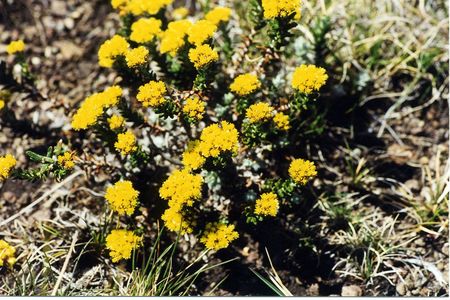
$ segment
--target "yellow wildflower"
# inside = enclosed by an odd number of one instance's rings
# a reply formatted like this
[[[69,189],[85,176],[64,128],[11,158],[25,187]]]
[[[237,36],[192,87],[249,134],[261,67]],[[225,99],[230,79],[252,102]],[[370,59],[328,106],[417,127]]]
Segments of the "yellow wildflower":
[[[313,162],[306,160],[300,159],[296,159],[291,162],[289,169],[289,174],[294,181],[298,184],[302,184],[302,185],[306,184],[309,180],[317,175],[317,173],[316,168]]]
[[[292,80],[292,87],[297,90],[303,93],[308,94],[312,93],[314,91],[318,91],[325,83],[328,78],[325,69],[311,65],[302,65],[296,68]]]
[[[213,23],[207,20],[199,20],[190,27],[188,31],[188,41],[192,44],[198,46],[204,43],[204,42],[212,37],[217,29],[217,26]]]
[[[196,174],[192,174],[187,170],[175,170],[162,185],[159,191],[161,198],[168,200],[169,206],[177,209],[181,209],[183,205],[192,206],[193,202],[201,198],[202,193],[202,189],[203,179],[200,175]]]
[[[200,240],[208,249],[217,250],[223,249],[228,247],[231,242],[239,237],[239,234],[235,230],[235,225],[229,225],[214,223],[209,223],[206,227],[203,235]]]
[[[205,162],[206,159],[200,153],[198,148],[199,142],[200,141],[194,141],[196,142],[192,142],[188,145],[188,149],[183,153],[182,158],[182,162],[184,166],[187,170],[196,170],[200,168]]]
[[[221,153],[228,151],[236,153],[238,149],[238,132],[233,124],[223,120],[220,124],[216,123],[204,128],[202,132],[200,137],[200,141],[197,147],[200,154],[206,158],[211,157],[217,157]]]
[[[216,25],[217,25],[221,22],[226,22],[230,19],[231,13],[232,12],[230,8],[224,7],[216,7],[210,11],[205,15],[205,19],[211,22]]]
[[[278,212],[279,206],[279,202],[276,194],[272,192],[268,192],[270,193],[263,193],[260,198],[256,200],[255,207],[255,214],[259,215],[268,216],[276,216]]]
[[[250,94],[254,92],[261,87],[261,83],[258,79],[257,76],[249,73],[245,74],[242,74],[235,78],[233,82],[230,86],[230,90],[235,93],[241,96],[245,96]]]
[[[127,132],[123,133],[119,133],[117,137],[117,140],[114,145],[117,151],[119,151],[122,155],[126,155],[131,153],[137,150],[136,142],[136,138],[133,133],[129,130]]]
[[[178,50],[185,45],[185,38],[189,29],[192,25],[192,22],[188,20],[178,20],[169,23],[166,31],[161,34],[160,51],[161,54],[169,53],[171,56],[175,56]]]
[[[289,116],[281,112],[278,113],[277,112],[273,119],[274,122],[276,127],[281,130],[286,131],[290,129],[290,125]]]
[[[264,18],[269,19],[273,19],[279,17],[286,17],[294,14],[294,18],[298,21],[301,17],[301,4],[302,4],[301,0],[262,0],[262,5],[264,12]]]
[[[200,100],[198,97],[194,96],[186,100],[185,104],[183,107],[183,112],[189,117],[197,120],[201,120],[205,111],[205,107],[206,103],[205,102]]]
[[[7,53],[11,55],[16,53],[23,52],[25,48],[25,43],[22,41],[24,40],[16,40],[18,41],[13,41],[8,45],[6,49]]]
[[[134,41],[138,43],[145,43],[150,42],[161,33],[161,27],[162,23],[160,20],[153,18],[141,18],[133,23],[131,26],[130,40]]]
[[[137,205],[138,195],[139,197],[139,192],[134,189],[131,181],[117,181],[113,186],[109,186],[106,191],[105,198],[110,205],[112,210],[116,212],[120,215],[132,215]]]
[[[11,268],[13,267],[16,261],[15,255],[16,249],[4,240],[0,240],[0,267],[8,266]]]
[[[105,41],[100,47],[98,52],[99,62],[100,66],[109,68],[113,66],[114,61],[118,56],[125,55],[129,47],[128,42],[123,37],[118,35],[114,35],[111,39]]]
[[[161,105],[167,101],[164,96],[167,91],[164,82],[160,81],[156,82],[157,81],[151,81],[144,85],[139,87],[139,91],[136,98],[142,103],[145,108],[149,106],[153,107],[157,107]]]
[[[137,236],[131,231],[121,229],[119,230],[112,230],[110,234],[106,238],[106,246],[110,251],[110,255],[112,259],[112,262],[117,262],[123,259],[130,259],[132,254],[133,250],[139,248],[142,242],[142,237]]]
[[[75,157],[74,152],[66,151],[63,155],[59,155],[57,158],[58,163],[64,168],[68,170],[73,168],[75,166],[74,159]]]
[[[150,15],[155,15],[164,7],[169,4],[173,2],[173,0],[128,0],[127,4],[123,9],[124,12],[133,14],[134,15],[140,15],[146,13]]]
[[[0,110],[2,110],[3,109],[5,105],[5,101],[0,99]]]
[[[179,20],[177,19],[182,19],[186,17],[188,15],[189,11],[187,8],[183,7],[178,7],[180,8],[175,9],[172,14],[173,18]]]
[[[191,233],[192,233],[193,230],[191,226],[191,222],[188,221],[183,214],[178,208],[174,207],[170,207],[164,211],[164,213],[161,218],[164,222],[165,226],[171,231],[176,232],[180,232],[180,234]]]
[[[17,162],[13,155],[9,154],[6,155],[1,157],[0,158],[0,181],[2,181],[8,178],[12,169],[13,169]]]
[[[148,58],[149,52],[146,47],[140,46],[138,47],[130,50],[126,53],[125,57],[127,64],[128,67],[132,68],[146,63]]]
[[[272,118],[273,107],[268,104],[269,103],[260,102],[250,106],[246,111],[246,116],[250,123],[254,123],[267,121]]]
[[[111,0],[111,4],[114,9],[123,8],[128,2],[128,0]]]
[[[114,115],[109,118],[108,119],[109,128],[112,130],[114,130],[118,129],[122,127],[125,121],[125,120],[122,116],[118,115]]]
[[[214,50],[208,45],[201,45],[189,50],[189,58],[190,60],[194,65],[196,69],[199,69],[206,66],[207,65],[218,60],[219,58],[218,53]]]

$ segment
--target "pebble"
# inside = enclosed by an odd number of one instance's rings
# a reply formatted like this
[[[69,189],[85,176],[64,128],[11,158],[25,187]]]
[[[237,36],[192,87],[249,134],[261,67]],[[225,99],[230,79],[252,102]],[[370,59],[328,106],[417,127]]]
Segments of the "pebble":
[[[350,285],[348,286],[344,286],[342,287],[341,296],[361,296],[362,294],[362,290],[359,286],[355,285]]]
[[[399,295],[403,296],[405,295],[407,291],[406,292],[406,287],[405,283],[401,282],[396,285],[396,290]]]

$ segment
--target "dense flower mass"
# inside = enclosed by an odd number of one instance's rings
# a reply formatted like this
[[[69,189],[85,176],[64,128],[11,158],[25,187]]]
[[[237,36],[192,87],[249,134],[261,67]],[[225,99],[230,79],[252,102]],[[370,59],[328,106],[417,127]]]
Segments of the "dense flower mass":
[[[301,15],[301,0],[262,0],[262,5],[264,12],[264,18],[269,19],[273,19],[279,17],[286,17],[294,15],[295,19],[300,19]]]
[[[252,123],[262,122],[270,120],[272,117],[272,112],[274,111],[273,107],[268,104],[269,103],[260,102],[255,104],[254,104],[249,107],[246,112],[246,118]]]
[[[261,87],[261,84],[256,75],[250,74],[242,74],[235,78],[233,82],[230,86],[230,90],[235,93],[241,96],[245,96],[251,94]]]
[[[16,261],[15,255],[16,249],[4,240],[0,240],[0,267],[5,267],[7,266],[11,268],[13,267]]]
[[[110,251],[110,255],[113,262],[117,262],[123,259],[130,259],[132,253],[135,249],[139,248],[142,241],[142,237],[137,236],[131,231],[121,229],[119,230],[112,230],[110,234],[106,238],[106,246]]]
[[[114,115],[107,119],[109,126],[109,127],[111,130],[115,130],[121,128],[124,124],[125,120],[122,116],[118,115]]]
[[[76,113],[73,117],[71,125],[73,129],[78,130],[82,129],[86,129],[90,126],[94,125],[99,117],[103,114],[105,108],[107,108],[117,104],[122,94],[122,89],[117,86],[113,86],[108,88],[103,92],[94,94],[85,99]]]
[[[169,53],[171,56],[175,56],[179,49],[185,45],[185,38],[189,29],[192,25],[192,22],[188,20],[178,20],[169,23],[167,29],[161,34],[160,49],[161,54]]]
[[[220,154],[227,151],[234,153],[236,153],[238,149],[238,132],[233,124],[223,120],[220,124],[216,123],[209,126],[205,128],[202,132],[200,137],[200,141],[196,149],[202,156],[206,157],[216,157]]]
[[[317,173],[316,168],[313,162],[306,160],[300,159],[296,159],[291,162],[289,169],[289,174],[294,181],[298,184],[302,184],[302,185],[306,184],[309,180],[317,175]]]
[[[191,233],[192,233],[193,230],[191,224],[185,217],[178,207],[170,207],[164,211],[164,213],[161,218],[164,222],[164,223],[168,230],[175,232],[180,232],[180,234]]]
[[[136,138],[134,134],[129,130],[124,133],[119,133],[117,137],[117,140],[114,145],[114,146],[118,152],[119,151],[122,155],[126,155],[135,152],[137,149],[136,142]]]
[[[99,62],[99,66],[110,68],[113,64],[115,60],[118,56],[124,56],[129,48],[129,45],[125,38],[118,35],[114,35],[111,39],[105,41],[100,47],[98,52]]]
[[[142,103],[145,108],[149,106],[153,107],[157,107],[161,105],[167,101],[164,97],[167,91],[164,82],[160,81],[150,81],[150,82],[140,87],[136,99]]]
[[[120,215],[132,215],[137,205],[138,195],[139,197],[139,192],[134,189],[131,181],[118,181],[112,186],[108,187],[105,195],[105,199],[107,200],[110,205],[111,209],[116,212]]]
[[[161,33],[161,27],[162,23],[160,20],[153,18],[142,18],[132,23],[131,29],[130,40],[139,43],[145,43],[150,42]]]
[[[1,157],[0,158],[0,181],[2,181],[8,178],[12,169],[13,169],[16,164],[16,160],[13,155],[9,154],[6,155]]]
[[[190,27],[188,31],[188,41],[192,44],[198,46],[202,45],[204,42],[212,37],[217,29],[217,26],[213,23],[207,20],[199,20]]]
[[[256,200],[255,207],[255,214],[265,216],[276,216],[278,212],[279,206],[279,202],[276,194],[272,192],[268,192],[270,193],[266,193],[262,194],[260,198]]]
[[[239,234],[235,230],[235,225],[230,225],[214,223],[210,223],[206,226],[204,235],[202,236],[200,240],[208,249],[217,250],[223,249],[228,247],[230,243],[239,237]]]
[[[216,25],[217,25],[221,22],[227,22],[230,18],[232,11],[230,8],[222,7],[216,7],[210,11],[205,15],[205,19]]]
[[[200,141],[194,141],[196,142],[191,142],[187,149],[183,154],[182,158],[182,162],[184,166],[187,170],[196,170],[200,168],[205,163],[206,159],[200,153],[198,148],[199,142]]]
[[[194,64],[195,68],[200,69],[204,67],[213,62],[217,61],[219,58],[218,53],[214,50],[208,45],[201,45],[189,50],[189,57],[190,61]]]
[[[6,49],[7,53],[11,55],[16,53],[23,52],[25,49],[25,43],[21,40],[16,40],[18,41],[13,41],[8,45]]]
[[[169,206],[175,208],[179,210],[183,205],[192,206],[194,200],[200,199],[202,194],[202,189],[203,179],[200,175],[196,174],[192,174],[187,170],[176,170],[171,174],[161,187],[159,191],[161,198],[168,200]]]
[[[127,51],[125,57],[128,68],[129,66],[130,68],[145,64],[147,62],[148,54],[149,56],[149,52],[146,47],[141,46],[136,48]]]
[[[67,151],[62,155],[57,156],[58,164],[64,168],[69,170],[73,168],[75,165],[74,160],[75,156],[73,152]]]
[[[205,111],[205,109],[206,103],[202,101],[197,97],[192,97],[187,99],[184,106],[183,107],[183,112],[189,117],[197,120],[201,120]]]
[[[318,91],[325,83],[328,78],[325,69],[311,65],[302,65],[296,68],[292,80],[292,87],[297,90],[303,93],[308,94],[312,93],[314,91]]]
[[[0,110],[2,110],[5,106],[5,101],[0,99]]]
[[[290,123],[289,116],[281,112],[277,113],[276,113],[273,119],[274,122],[276,127],[281,130],[286,131],[290,129]]]
[[[121,14],[126,14],[130,13],[136,16],[144,14],[155,15],[163,8],[173,2],[173,0],[150,0],[152,1],[146,0],[111,0],[112,7],[120,10]]]

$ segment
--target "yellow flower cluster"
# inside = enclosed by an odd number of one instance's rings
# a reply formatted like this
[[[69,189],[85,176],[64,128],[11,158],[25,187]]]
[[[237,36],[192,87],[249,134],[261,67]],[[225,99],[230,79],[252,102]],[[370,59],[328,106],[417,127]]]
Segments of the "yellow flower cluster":
[[[179,7],[179,8],[174,9],[172,13],[173,18],[177,20],[185,18],[189,13],[189,10],[187,8],[183,7]]]
[[[189,58],[190,60],[194,65],[196,69],[200,69],[213,62],[217,61],[219,58],[218,53],[214,50],[208,45],[201,45],[191,49],[189,51]]]
[[[62,155],[59,155],[57,158],[58,164],[62,166],[64,168],[68,170],[72,169],[75,165],[74,160],[75,156],[73,152],[67,151]]]
[[[117,262],[123,259],[130,259],[131,257],[132,251],[140,247],[142,241],[142,237],[136,236],[133,232],[121,229],[119,230],[112,230],[110,234],[106,238],[106,246],[110,251],[110,255],[113,262]]]
[[[273,119],[274,122],[276,127],[281,130],[286,131],[288,131],[290,128],[290,123],[289,116],[281,112],[277,112],[279,113],[276,113]]]
[[[202,236],[200,240],[208,249],[217,250],[223,249],[228,247],[231,242],[239,237],[239,234],[235,230],[235,225],[230,225],[214,223],[210,223],[206,226],[204,235]]]
[[[272,106],[271,107],[268,103],[260,102],[250,106],[246,111],[246,116],[250,123],[254,123],[267,121],[271,119],[272,117],[273,110],[274,110]]]
[[[149,106],[153,107],[157,107],[163,104],[167,100],[163,97],[167,91],[164,82],[160,81],[151,81],[144,85],[139,87],[139,91],[136,98],[142,103],[145,108]]]
[[[149,56],[149,52],[146,47],[140,46],[138,47],[130,50],[126,53],[125,57],[127,65],[130,68],[145,64],[147,62],[148,54]]]
[[[21,40],[16,40],[18,41],[13,41],[8,45],[6,49],[7,53],[11,55],[16,53],[23,52],[25,48],[25,43]]]
[[[73,117],[71,125],[73,129],[78,130],[82,129],[86,129],[90,126],[96,123],[99,116],[103,114],[104,109],[112,106],[117,104],[122,94],[122,89],[118,86],[113,86],[108,88],[103,92],[94,94],[85,99],[81,106]]]
[[[238,132],[233,124],[226,121],[222,121],[219,126],[218,123],[210,125],[203,130],[200,137],[200,142],[196,148],[199,153],[206,158],[211,157],[216,157],[220,154],[224,152],[229,151],[236,153],[238,149]]]
[[[185,45],[185,38],[189,29],[192,25],[192,22],[188,20],[180,20],[174,21],[169,23],[167,29],[161,34],[160,49],[161,54],[169,53],[171,56],[175,56],[178,50]]]
[[[122,116],[118,115],[114,115],[109,118],[108,119],[109,128],[112,130],[115,130],[121,128],[124,124],[125,120]]]
[[[276,216],[278,212],[279,206],[279,202],[276,194],[272,192],[268,192],[270,193],[263,193],[260,198],[256,200],[255,207],[255,214],[259,215],[268,216]]]
[[[118,181],[112,186],[108,187],[105,195],[105,199],[107,200],[110,205],[112,210],[116,212],[120,215],[132,215],[137,205],[138,195],[139,197],[139,192],[134,189],[131,181]]]
[[[111,39],[105,41],[100,47],[98,52],[99,62],[100,66],[109,68],[113,66],[114,61],[118,56],[122,56],[126,54],[128,50],[129,45],[125,38],[118,35],[114,35]]]
[[[303,93],[308,94],[312,93],[314,91],[318,91],[325,83],[328,78],[325,69],[311,65],[302,65],[296,68],[292,80],[292,87],[297,90]]]
[[[12,268],[16,261],[15,255],[16,249],[4,240],[0,240],[0,267],[8,266]]]
[[[125,14],[130,13],[137,16],[138,15],[146,14],[153,15],[157,14],[162,8],[172,3],[174,0],[112,0],[111,3],[114,9],[120,9],[121,14]]]
[[[213,23],[207,20],[199,20],[191,26],[188,31],[188,41],[192,44],[198,46],[202,45],[202,44],[213,36],[217,29],[217,26]]]
[[[13,155],[9,154],[6,155],[1,157],[0,158],[0,181],[2,181],[8,178],[12,169],[13,169],[16,164],[16,160]]]
[[[187,170],[196,170],[200,168],[205,163],[206,159],[199,153],[198,149],[199,141],[193,141],[195,142],[191,142],[188,146],[188,149],[183,153],[182,158],[182,162],[184,166]]]
[[[200,175],[196,174],[192,174],[187,170],[176,170],[171,174],[161,187],[159,191],[161,198],[167,200],[170,207],[180,210],[185,205],[192,206],[194,201],[200,199],[202,194],[202,189],[203,179]]]
[[[5,106],[5,101],[0,99],[0,110],[2,110]]]
[[[198,97],[194,96],[195,97],[188,98],[185,103],[183,107],[183,112],[189,117],[197,120],[201,120],[205,111],[206,102],[200,100]]]
[[[222,7],[216,7],[210,11],[205,15],[205,19],[216,25],[217,25],[221,22],[227,22],[230,18],[232,12],[230,8]]]
[[[182,212],[178,208],[174,207],[170,207],[164,211],[164,213],[161,218],[164,222],[164,223],[168,230],[175,232],[180,232],[180,234],[190,233],[194,232],[193,231],[191,224],[185,217]]]
[[[302,184],[302,185],[306,184],[309,180],[317,175],[316,167],[315,166],[313,162],[306,160],[300,159],[296,159],[291,162],[289,169],[289,174],[294,181],[298,184]]]
[[[162,23],[160,20],[153,18],[141,18],[133,23],[131,26],[131,30],[130,39],[131,40],[138,43],[147,43],[152,41],[153,39],[161,34],[161,27]]]
[[[261,87],[261,83],[258,79],[257,76],[249,73],[245,74],[243,74],[236,77],[230,86],[230,90],[235,93],[241,96],[245,96],[251,94]]]
[[[294,17],[298,21],[301,17],[301,0],[262,0],[262,5],[264,12],[264,18],[269,19],[273,19],[279,17],[286,17],[295,14]]]
[[[119,151],[122,155],[126,155],[131,153],[137,150],[136,142],[136,138],[133,133],[129,130],[124,133],[119,133],[117,137],[117,140],[114,145],[114,146],[118,152]]]

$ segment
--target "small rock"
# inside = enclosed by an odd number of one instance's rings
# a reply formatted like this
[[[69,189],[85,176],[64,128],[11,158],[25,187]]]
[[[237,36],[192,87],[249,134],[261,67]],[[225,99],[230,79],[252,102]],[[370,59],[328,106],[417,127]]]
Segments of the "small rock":
[[[407,292],[405,283],[401,282],[396,285],[396,290],[399,295],[404,296],[406,293]]]
[[[350,285],[348,286],[344,286],[342,287],[341,296],[360,296],[362,295],[362,291],[360,287],[355,285]]]
[[[319,285],[316,283],[312,284],[307,290],[308,296],[319,296]]]

